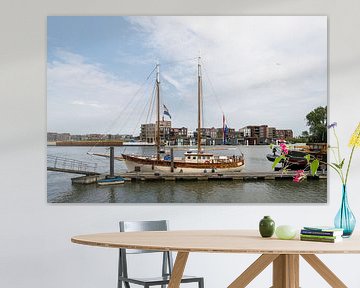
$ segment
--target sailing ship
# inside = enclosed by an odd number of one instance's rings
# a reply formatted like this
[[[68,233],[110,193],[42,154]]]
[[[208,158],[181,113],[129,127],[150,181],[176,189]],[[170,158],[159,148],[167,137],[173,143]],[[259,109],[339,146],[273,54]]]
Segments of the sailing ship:
[[[156,145],[156,155],[152,156],[137,155],[131,154],[122,154],[122,160],[124,160],[129,172],[135,171],[140,172],[172,172],[185,173],[208,172],[240,172],[244,167],[245,163],[243,155],[235,155],[231,156],[215,155],[211,153],[205,152],[201,145],[202,139],[201,131],[202,108],[202,82],[201,59],[199,56],[198,61],[198,71],[197,75],[198,87],[197,91],[198,117],[197,142],[197,149],[189,150],[184,153],[183,157],[168,157],[168,155],[161,157],[160,122],[160,69],[158,63],[156,67],[156,105],[157,113],[155,145]]]

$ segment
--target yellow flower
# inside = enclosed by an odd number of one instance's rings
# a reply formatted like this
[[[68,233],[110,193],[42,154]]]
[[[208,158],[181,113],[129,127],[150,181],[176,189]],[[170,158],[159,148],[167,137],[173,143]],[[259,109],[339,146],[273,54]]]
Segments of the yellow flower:
[[[350,146],[360,147],[360,121],[356,129],[352,135],[350,140],[349,145]]]

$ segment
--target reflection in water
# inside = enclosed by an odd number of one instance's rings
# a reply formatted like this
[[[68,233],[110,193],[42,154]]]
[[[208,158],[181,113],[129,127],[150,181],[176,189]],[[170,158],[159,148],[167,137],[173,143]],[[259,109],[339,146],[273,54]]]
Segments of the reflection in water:
[[[116,199],[115,194],[116,196],[115,187],[111,186],[109,187],[108,196],[108,202],[111,203],[116,203]]]
[[[327,203],[327,180],[305,181],[299,184],[288,180],[246,181],[163,181],[150,181],[130,182],[120,185],[100,187],[96,184],[82,185],[71,185],[71,178],[80,176],[71,174],[52,172],[48,172],[48,202],[59,203]],[[266,160],[265,155],[269,152],[269,148],[265,146],[251,146],[245,147],[241,146],[246,158],[246,171],[271,171],[271,164]],[[108,168],[108,159],[90,156],[86,154],[88,147],[48,147],[48,154],[57,155],[87,161],[97,161],[101,172],[106,172]],[[116,171],[120,171],[125,169],[123,162],[116,161]],[[116,148],[116,155],[120,154],[123,148]],[[234,150],[224,150],[224,154],[229,153],[234,154]],[[151,155],[152,147],[146,147],[146,151]],[[181,156],[182,151],[176,151]],[[132,147],[130,149],[141,149]]]

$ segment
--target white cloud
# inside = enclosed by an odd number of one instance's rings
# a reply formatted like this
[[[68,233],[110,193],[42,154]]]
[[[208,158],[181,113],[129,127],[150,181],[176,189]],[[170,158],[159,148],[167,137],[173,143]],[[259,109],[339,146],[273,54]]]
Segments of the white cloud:
[[[305,16],[231,17],[213,16],[193,17],[144,17],[125,17],[138,35],[143,54],[139,55],[138,51],[118,51],[116,61],[134,65],[154,62],[161,58],[161,87],[164,100],[172,115],[173,126],[186,126],[193,130],[196,126],[197,64],[195,58],[201,53],[203,64],[203,70],[205,109],[205,124],[209,126],[221,126],[221,111],[218,101],[226,114],[229,125],[236,128],[251,124],[267,124],[281,128],[292,128],[298,133],[305,129],[305,115],[316,106],[326,105],[327,91],[327,44],[326,17]],[[139,133],[139,117],[147,114],[143,107],[152,91],[151,84],[143,88],[140,93],[136,93],[140,86],[129,79],[123,79],[105,70],[102,65],[70,51],[58,50],[56,60],[48,63],[48,129],[56,131],[69,131],[71,127],[79,132],[104,132],[115,119],[120,120],[111,128],[118,129],[113,132]],[[127,78],[133,72],[127,70]]]
[[[59,50],[56,54],[58,60],[48,63],[47,79],[48,87],[48,131],[66,131],[74,133],[108,132],[119,133],[124,130],[128,130],[126,119],[130,117],[130,114],[136,105],[141,101],[140,97],[136,93],[140,86],[127,80],[120,79],[116,76],[102,69],[100,64],[96,63],[92,63],[80,55],[69,52],[70,51]],[[123,109],[128,106],[128,110]],[[114,122],[115,119],[119,120]]]
[[[220,97],[225,112],[230,112],[233,123],[240,126],[250,124],[269,123],[275,120],[274,125],[286,126],[286,122],[296,119],[294,128],[298,131],[305,129],[304,119],[307,112],[319,105],[326,105],[327,91],[327,42],[326,17],[295,17],[289,16],[273,17],[161,17],[132,17],[128,18],[131,23],[137,25],[137,29],[146,35],[145,43],[166,61],[175,61],[194,57],[201,51],[204,64],[217,93]],[[196,62],[180,62],[167,70],[166,64],[163,70],[164,78],[181,92],[174,96],[186,98],[186,103],[195,102],[196,91],[192,91],[195,85],[189,85],[196,80]],[[216,102],[208,96],[209,104],[208,110],[211,112],[207,122],[211,125],[220,125],[221,117],[215,113]],[[189,125],[187,110],[194,111],[189,104],[182,108],[180,119]],[[205,93],[212,94],[209,86],[205,84]],[[254,111],[246,114],[247,118],[241,116],[241,111]],[[277,113],[281,113],[282,117],[278,120]],[[286,109],[281,108],[285,102]],[[268,111],[274,111],[273,115]]]

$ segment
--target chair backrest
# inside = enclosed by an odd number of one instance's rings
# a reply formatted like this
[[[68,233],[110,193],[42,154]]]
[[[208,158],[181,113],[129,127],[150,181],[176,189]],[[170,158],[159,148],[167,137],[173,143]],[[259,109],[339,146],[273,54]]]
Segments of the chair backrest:
[[[121,221],[119,222],[120,226],[120,231],[123,232],[147,231],[167,231],[168,229],[168,221],[166,220],[156,220],[154,221]]]
[[[167,231],[168,229],[168,221],[166,220],[156,220],[154,221],[121,221],[119,222],[120,228],[120,232],[128,232],[147,231]],[[160,252],[158,251],[142,250],[130,249],[126,249],[126,254],[134,254],[147,253],[151,253]]]
[[[128,277],[127,260],[126,254],[152,253],[157,253],[161,252],[163,254],[162,267],[162,276],[171,275],[172,271],[173,263],[172,254],[168,251],[164,252],[160,251],[140,250],[132,249],[119,249],[119,276]],[[126,232],[149,231],[167,231],[169,227],[167,220],[160,220],[156,221],[119,221],[120,228],[120,232]],[[126,287],[130,287],[128,283]]]

